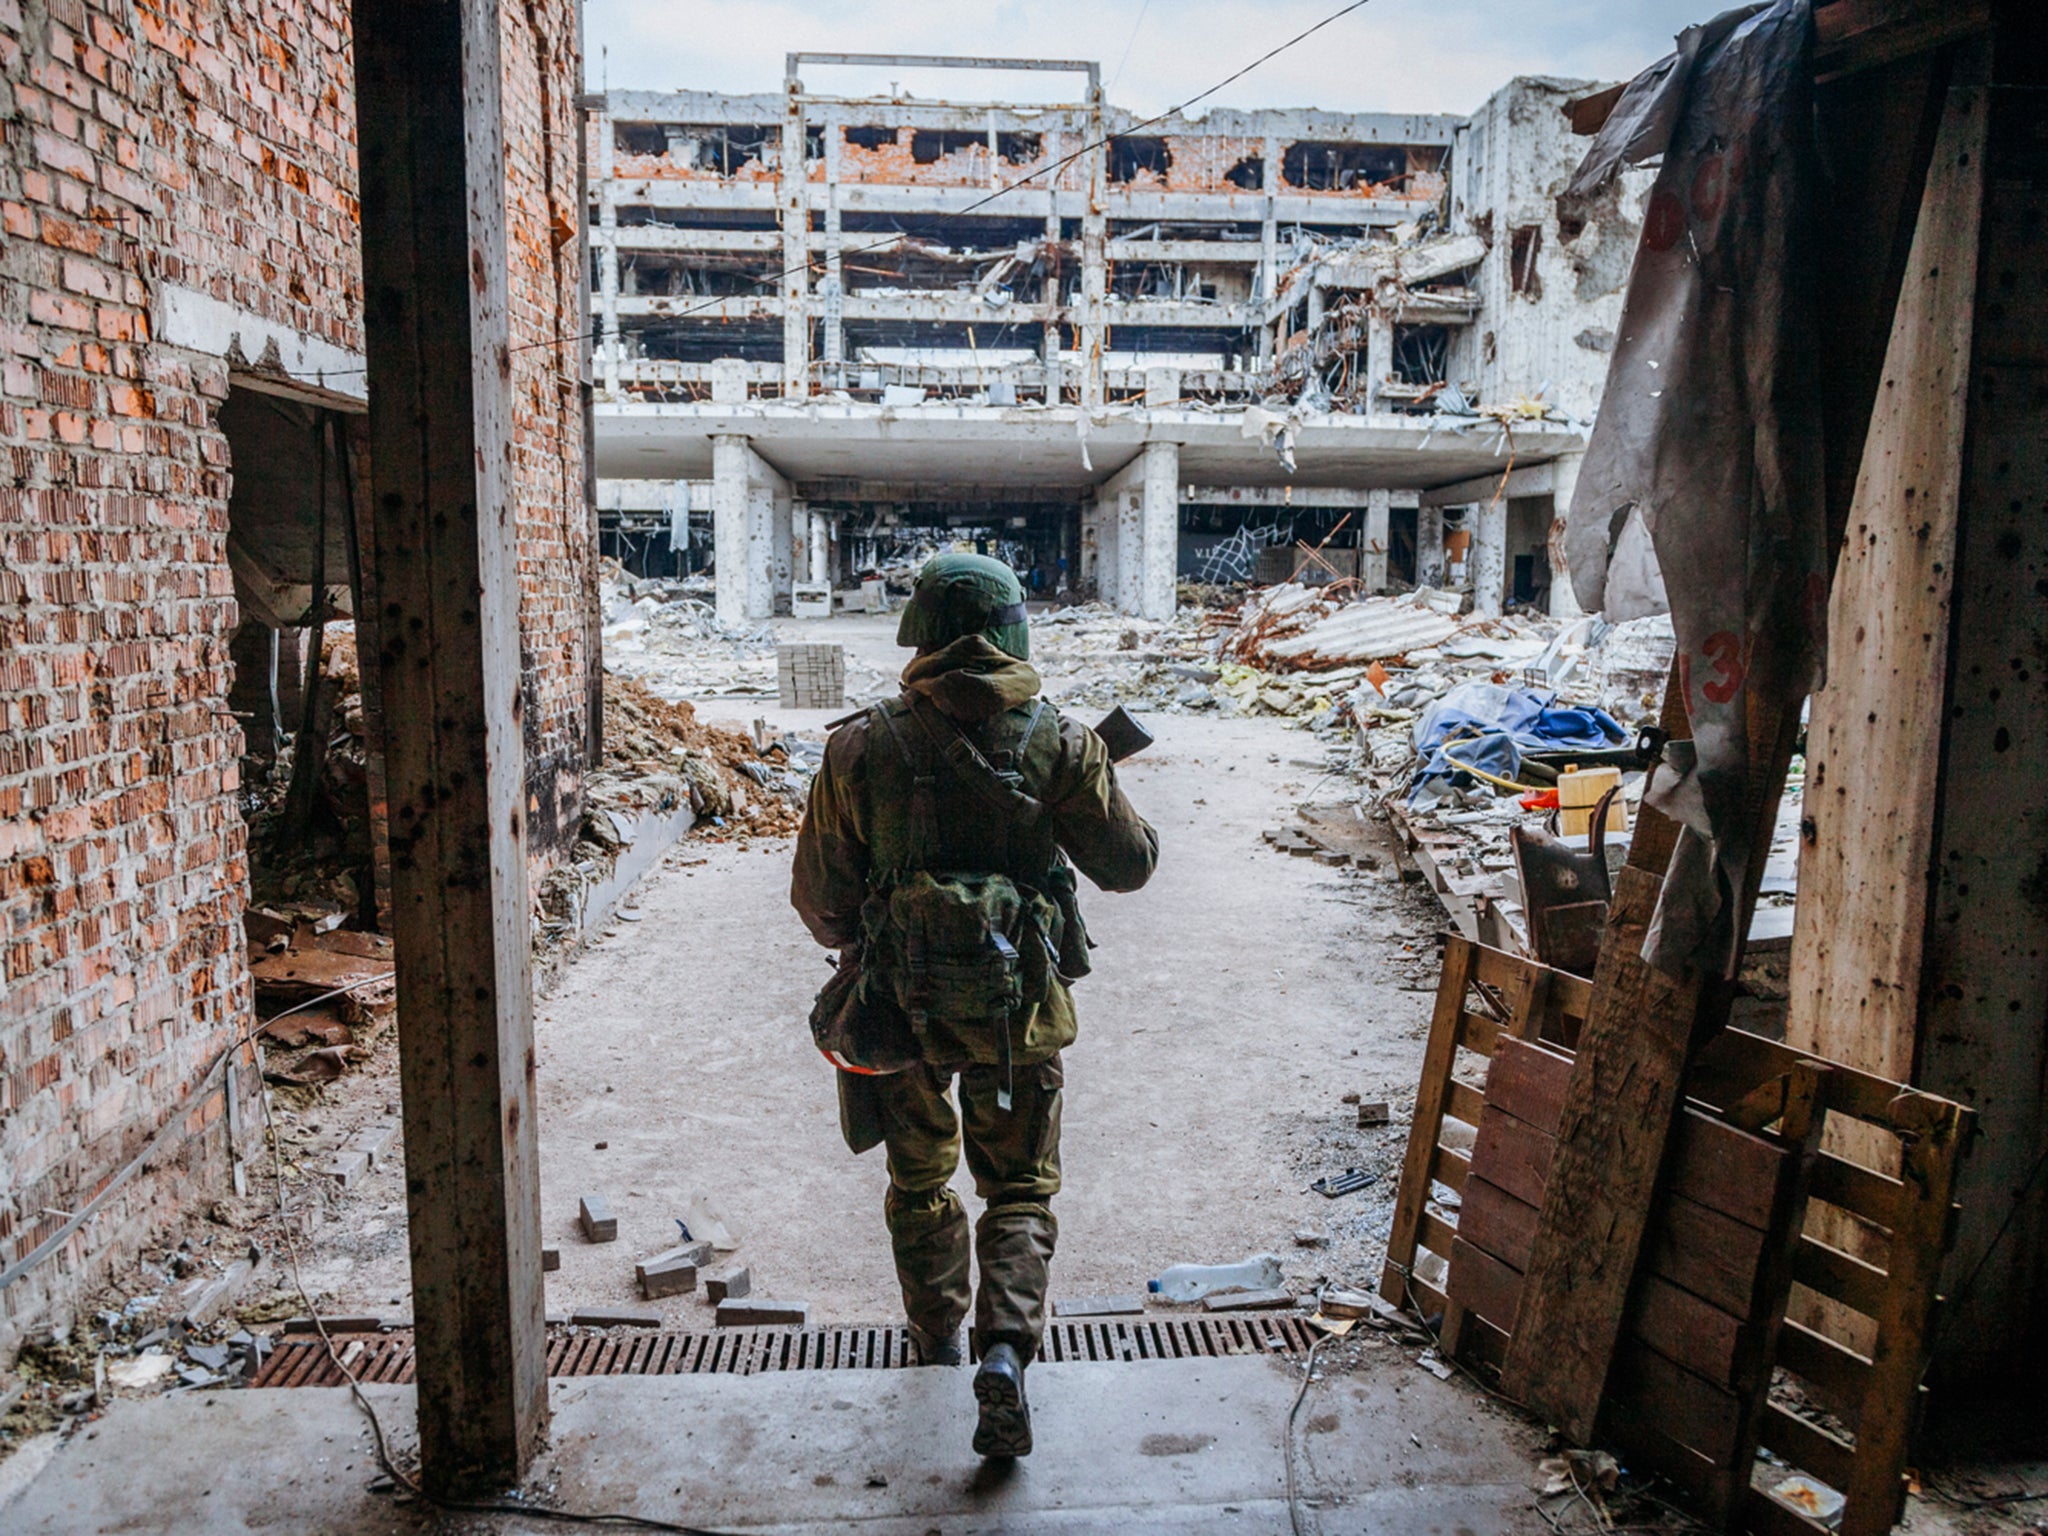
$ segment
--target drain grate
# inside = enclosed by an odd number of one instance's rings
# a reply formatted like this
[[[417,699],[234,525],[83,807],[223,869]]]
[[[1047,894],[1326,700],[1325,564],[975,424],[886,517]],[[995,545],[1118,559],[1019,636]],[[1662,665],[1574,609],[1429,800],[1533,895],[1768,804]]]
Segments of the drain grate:
[[[553,1377],[719,1373],[745,1375],[784,1371],[892,1369],[914,1364],[906,1328],[900,1326],[809,1330],[769,1328],[691,1332],[626,1332],[557,1334],[548,1341],[548,1374]],[[1121,1362],[1259,1354],[1301,1354],[1314,1338],[1298,1316],[1147,1318],[1141,1320],[1055,1323],[1046,1333],[1041,1358],[1056,1362]],[[316,1335],[283,1338],[251,1384],[258,1388],[344,1385],[345,1378]],[[402,1384],[414,1381],[414,1348],[410,1332],[373,1335],[335,1335],[342,1361],[364,1382]]]

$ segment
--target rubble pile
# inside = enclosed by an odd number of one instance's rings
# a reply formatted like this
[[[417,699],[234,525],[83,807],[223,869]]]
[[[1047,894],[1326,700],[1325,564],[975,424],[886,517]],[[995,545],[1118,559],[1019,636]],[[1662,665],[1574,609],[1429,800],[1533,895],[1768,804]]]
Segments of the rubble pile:
[[[637,677],[608,673],[605,686],[604,761],[585,778],[585,815],[575,847],[542,881],[535,892],[537,948],[545,957],[580,935],[590,892],[610,879],[622,852],[635,841],[644,822],[688,809],[695,816],[695,834],[714,840],[791,836],[798,829],[812,776],[822,758],[822,744],[775,737],[758,721],[753,733],[701,722],[691,704],[662,698]]]
[[[777,695],[776,640],[767,622],[745,629],[731,629],[719,624],[705,577],[680,580],[633,578],[614,560],[607,559],[599,582],[603,616],[602,642],[607,672],[657,683],[666,694],[693,698],[774,699]],[[848,690],[868,696],[884,691],[884,678],[872,668],[851,667]]]

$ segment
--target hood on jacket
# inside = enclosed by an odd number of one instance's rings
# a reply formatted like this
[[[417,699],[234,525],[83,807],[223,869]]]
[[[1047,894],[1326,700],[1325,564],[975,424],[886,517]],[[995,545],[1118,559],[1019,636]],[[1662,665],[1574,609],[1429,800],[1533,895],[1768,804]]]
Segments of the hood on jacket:
[[[1036,669],[1001,650],[980,632],[962,636],[939,649],[911,660],[901,677],[906,691],[927,697],[950,717],[972,723],[989,719],[1038,695],[1042,683]]]

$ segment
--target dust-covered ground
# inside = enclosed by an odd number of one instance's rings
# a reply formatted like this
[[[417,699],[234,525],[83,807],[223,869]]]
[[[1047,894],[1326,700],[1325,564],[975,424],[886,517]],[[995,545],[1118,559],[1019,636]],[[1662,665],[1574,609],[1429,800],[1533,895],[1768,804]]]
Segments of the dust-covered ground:
[[[1113,897],[1083,892],[1096,952],[1094,974],[1077,988],[1082,1038],[1068,1054],[1056,1295],[1135,1292],[1168,1265],[1281,1253],[1292,1285],[1376,1280],[1426,1028],[1440,914],[1429,895],[1382,872],[1327,867],[1276,851],[1261,841],[1325,775],[1324,751],[1313,735],[1273,720],[1151,716],[1158,743],[1121,772],[1128,793],[1161,834],[1160,870],[1144,892]],[[544,1236],[564,1253],[547,1286],[550,1310],[639,1303],[632,1262],[671,1243],[688,1197],[708,1194],[738,1238],[758,1295],[810,1302],[814,1321],[881,1322],[901,1315],[880,1207],[887,1178],[880,1151],[855,1159],[840,1140],[831,1069],[812,1047],[804,1020],[827,965],[787,903],[788,840],[683,844],[643,884],[630,911],[569,967],[537,1010]],[[407,1295],[401,1186],[394,1170],[347,1200],[316,1243],[306,1279],[344,1311],[403,1311]],[[843,619],[779,628],[848,644],[850,663],[894,670],[893,620]],[[827,715],[711,699],[701,713],[817,731]],[[617,1243],[590,1244],[575,1225],[580,1196],[603,1195],[620,1217]],[[1331,1200],[1306,1191],[1314,1177],[1356,1166],[1379,1176],[1365,1191]],[[673,1327],[710,1321],[700,1294],[657,1302]],[[1393,1105],[1388,1126],[1361,1130],[1348,1093]],[[1055,697],[1073,680],[1056,654],[1045,667]]]

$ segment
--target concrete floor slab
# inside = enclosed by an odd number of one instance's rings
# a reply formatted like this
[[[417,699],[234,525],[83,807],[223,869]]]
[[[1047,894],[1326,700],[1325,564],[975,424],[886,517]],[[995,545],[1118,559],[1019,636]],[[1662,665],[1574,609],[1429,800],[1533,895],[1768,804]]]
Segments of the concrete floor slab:
[[[966,1370],[557,1380],[552,1440],[527,1495],[575,1511],[619,1511],[718,1530],[798,1534],[856,1529],[878,1536],[964,1536],[973,1532],[1289,1532],[1282,1432],[1299,1380],[1298,1366],[1277,1359],[1236,1358],[1123,1365],[1042,1365],[1031,1374],[1038,1452],[1007,1470],[980,1463],[968,1450],[972,1410]],[[364,1418],[341,1389],[179,1395],[123,1404],[61,1449],[0,1519],[10,1533],[308,1530],[347,1536],[434,1529],[428,1514],[367,1490],[377,1471]],[[1435,1381],[1390,1349],[1314,1383],[1296,1425],[1303,1531],[1434,1533],[1455,1536],[1545,1531],[1531,1488],[1535,1431],[1460,1386]],[[412,1444],[410,1389],[370,1389],[396,1446]],[[561,1527],[518,1517],[476,1517],[458,1529],[535,1533]]]

